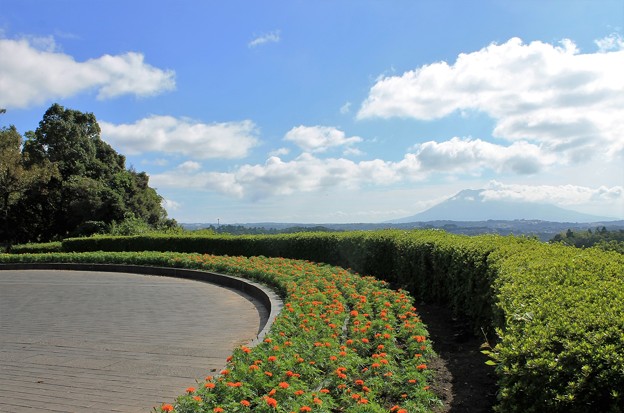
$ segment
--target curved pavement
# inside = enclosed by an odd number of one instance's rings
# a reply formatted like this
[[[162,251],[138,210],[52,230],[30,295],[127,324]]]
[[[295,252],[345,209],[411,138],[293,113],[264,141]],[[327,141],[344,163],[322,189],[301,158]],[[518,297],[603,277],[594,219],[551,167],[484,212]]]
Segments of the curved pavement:
[[[149,412],[154,406],[169,402],[209,374],[219,371],[235,347],[249,342],[256,337],[266,311],[256,300],[230,289],[207,283],[176,278],[105,272],[31,270],[0,270],[0,412],[19,412]]]

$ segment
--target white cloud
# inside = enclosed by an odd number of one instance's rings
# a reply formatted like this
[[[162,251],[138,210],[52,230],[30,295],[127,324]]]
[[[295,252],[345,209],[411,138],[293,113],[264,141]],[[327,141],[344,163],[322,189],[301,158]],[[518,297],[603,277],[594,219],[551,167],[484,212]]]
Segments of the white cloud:
[[[624,38],[618,33],[613,33],[601,39],[595,40],[595,43],[598,47],[600,52],[606,52],[614,50],[624,50]]]
[[[426,142],[415,146],[415,155],[422,169],[427,171],[470,172],[474,174],[484,169],[490,169],[500,172],[510,172],[518,174],[535,174],[557,161],[554,156],[543,153],[538,146],[523,141],[515,142],[508,146],[497,145],[478,139],[461,139],[456,137],[441,143],[433,141]]]
[[[148,165],[153,165],[163,167],[168,165],[169,163],[170,162],[166,159],[162,158],[158,158],[153,160],[143,159],[141,160],[141,164]]]
[[[620,186],[607,187],[603,186],[592,188],[583,186],[571,185],[529,185],[505,184],[495,181],[491,181],[482,195],[487,200],[501,200],[524,201],[540,203],[548,203],[564,205],[576,205],[596,203],[614,203],[624,201],[624,187]]]
[[[251,48],[256,47],[268,43],[276,43],[280,41],[280,31],[276,30],[256,37],[251,41],[247,44]]]
[[[179,210],[182,206],[183,205],[175,201],[168,199],[163,199],[162,203],[161,203],[163,208],[168,212],[173,211]]]
[[[103,121],[99,122],[102,130],[103,139],[121,151],[132,155],[148,152],[161,152],[182,154],[195,159],[224,158],[241,158],[247,156],[250,150],[258,144],[256,125],[251,121],[232,122],[207,124],[186,119],[182,119],[169,116],[153,116],[136,121],[132,124],[123,124],[117,125]]]
[[[286,155],[290,153],[290,150],[287,148],[282,147],[272,151],[268,154],[271,156],[281,156]]]
[[[193,172],[197,171],[201,169],[201,165],[197,162],[193,161],[186,161],[179,165],[178,165],[177,169],[184,172]]]
[[[342,107],[341,105],[340,112],[342,114],[346,114],[350,112],[350,110],[352,103],[350,102],[346,102]]]
[[[175,170],[151,176],[151,180],[158,186],[213,190],[231,196],[256,199],[272,197],[278,195],[319,191],[335,188],[350,189],[407,182],[419,182],[434,174],[479,175],[485,170],[524,175],[537,173],[557,161],[553,156],[541,152],[539,147],[525,142],[516,142],[507,148],[480,140],[454,138],[448,141],[439,143],[431,141],[416,146],[399,161],[394,162],[377,159],[356,162],[343,158],[319,158],[310,153],[304,153],[290,161],[284,161],[277,156],[272,156],[263,164],[245,164],[230,172],[198,172],[199,168],[189,168],[187,161]]]
[[[243,165],[233,172],[223,173],[214,172],[194,174],[179,170],[175,170],[165,173],[152,175],[150,181],[157,187],[182,187],[212,190],[231,196],[257,199],[301,192],[311,192],[333,187],[354,188],[368,184],[383,184],[397,181],[397,165],[379,160],[356,162],[342,158],[321,159],[305,152],[293,160],[286,162],[275,156],[270,157],[264,164]]]
[[[624,51],[619,44],[620,39],[616,37],[612,41],[603,39],[601,49],[614,49],[617,43],[618,50],[581,54],[572,40],[564,40],[557,46],[537,41],[525,45],[518,37],[501,44],[492,44],[478,51],[459,55],[454,64],[440,62],[427,65],[400,75],[380,78],[372,88],[357,115],[359,119],[373,118],[409,117],[426,120],[442,118],[456,111],[482,111],[496,120],[494,136],[513,141],[537,142],[542,149],[576,161],[599,154],[614,157],[624,157],[624,119],[621,115],[624,105],[624,76],[620,75],[624,63]]]
[[[299,126],[293,128],[285,134],[284,140],[293,142],[305,151],[312,152],[324,152],[331,147],[344,146],[349,146],[355,143],[361,142],[362,138],[356,136],[347,138],[344,132],[333,127],[317,126]]]
[[[119,55],[106,55],[83,62],[76,62],[72,56],[59,52],[52,36],[42,38],[25,38],[17,40],[0,39],[0,100],[6,108],[24,108],[43,103],[49,100],[68,97],[90,90],[97,90],[98,99],[108,99],[127,94],[139,96],[150,96],[175,88],[175,73],[170,70],[161,70],[144,62],[144,57],[141,53],[130,52]]]

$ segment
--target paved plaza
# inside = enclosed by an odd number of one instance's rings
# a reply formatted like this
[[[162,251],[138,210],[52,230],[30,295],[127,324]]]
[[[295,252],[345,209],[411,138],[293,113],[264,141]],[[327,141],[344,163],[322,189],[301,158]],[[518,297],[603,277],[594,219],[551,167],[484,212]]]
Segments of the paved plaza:
[[[170,403],[188,387],[210,374],[218,373],[225,365],[225,360],[236,346],[247,343],[256,337],[266,310],[253,299],[230,289],[202,282],[165,277],[102,272],[33,270],[0,271],[0,413],[32,412],[127,412],[149,412],[164,402]]]

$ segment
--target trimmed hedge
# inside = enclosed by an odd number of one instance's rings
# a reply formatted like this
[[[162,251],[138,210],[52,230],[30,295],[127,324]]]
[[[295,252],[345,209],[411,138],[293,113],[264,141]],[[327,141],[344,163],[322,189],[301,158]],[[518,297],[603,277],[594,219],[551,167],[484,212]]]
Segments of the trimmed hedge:
[[[62,252],[62,244],[59,240],[59,242],[37,243],[18,244],[11,247],[9,252],[15,254],[32,254],[41,253]]]
[[[65,240],[63,249],[78,251],[99,250],[156,250],[251,256],[260,255],[311,260],[337,265],[380,278],[411,291],[418,299],[446,303],[457,313],[468,316],[476,329],[483,328],[497,333],[499,340],[491,354],[496,363],[500,386],[498,410],[502,412],[624,412],[624,276],[624,255],[593,249],[580,250],[563,246],[545,244],[529,239],[488,235],[472,237],[448,234],[441,231],[389,231],[320,234],[312,233],[273,236],[149,237],[107,237]]]

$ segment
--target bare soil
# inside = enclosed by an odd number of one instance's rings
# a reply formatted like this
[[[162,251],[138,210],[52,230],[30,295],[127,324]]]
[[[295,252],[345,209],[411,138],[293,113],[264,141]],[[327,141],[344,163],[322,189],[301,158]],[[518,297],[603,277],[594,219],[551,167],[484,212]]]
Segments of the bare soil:
[[[496,402],[496,379],[494,368],[485,364],[487,357],[481,353],[480,345],[486,341],[484,336],[475,336],[469,324],[464,320],[454,317],[449,309],[436,305],[418,305],[418,312],[421,318],[426,325],[433,343],[433,347],[439,357],[428,364],[437,373],[432,388],[445,404],[436,413],[489,413],[493,411],[493,407]]]

